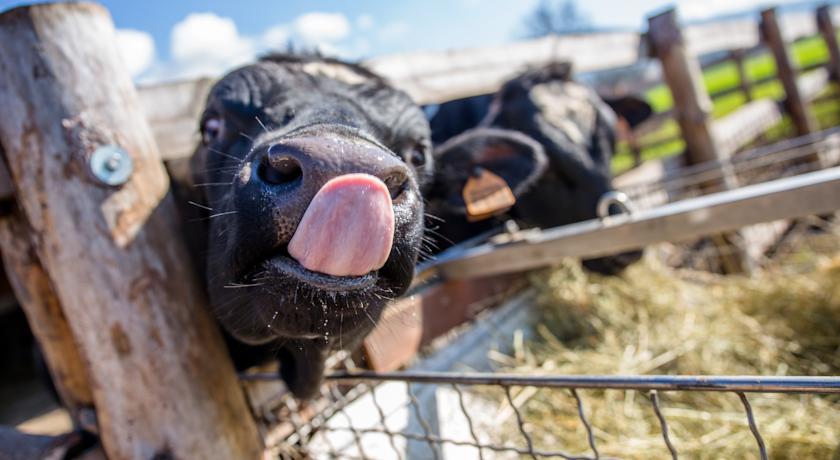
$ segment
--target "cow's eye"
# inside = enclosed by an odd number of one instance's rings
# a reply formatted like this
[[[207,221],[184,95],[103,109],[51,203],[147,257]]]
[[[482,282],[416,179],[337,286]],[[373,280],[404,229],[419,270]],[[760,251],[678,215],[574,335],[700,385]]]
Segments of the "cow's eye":
[[[202,140],[205,145],[211,144],[221,138],[224,133],[224,124],[222,119],[218,117],[210,117],[203,120],[201,128]]]
[[[406,162],[416,167],[422,166],[426,163],[426,159],[425,150],[421,144],[416,144],[405,153],[404,158]]]

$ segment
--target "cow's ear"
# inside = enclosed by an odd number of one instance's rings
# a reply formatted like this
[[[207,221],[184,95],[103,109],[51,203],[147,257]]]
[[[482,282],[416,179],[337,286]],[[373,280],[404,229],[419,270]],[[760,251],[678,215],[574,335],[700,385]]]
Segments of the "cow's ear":
[[[653,112],[651,106],[645,101],[635,96],[624,96],[616,98],[605,98],[604,101],[618,116],[626,120],[630,127],[634,128],[649,118]]]
[[[547,159],[541,145],[531,138],[517,131],[488,128],[476,128],[451,139],[435,150],[436,183],[440,187],[441,183],[447,188],[453,188],[459,193],[468,179],[482,170],[488,171],[503,179],[515,196],[519,196],[541,177],[546,168]]]

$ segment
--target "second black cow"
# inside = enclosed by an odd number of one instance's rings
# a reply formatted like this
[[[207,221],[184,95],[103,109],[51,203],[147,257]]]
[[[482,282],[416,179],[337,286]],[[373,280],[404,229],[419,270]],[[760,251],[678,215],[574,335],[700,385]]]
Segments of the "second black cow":
[[[602,196],[612,190],[610,160],[615,150],[617,114],[626,120],[630,126],[636,126],[651,115],[651,107],[643,101],[630,97],[605,102],[591,89],[572,80],[570,64],[558,63],[528,72],[508,82],[492,97],[480,96],[441,105],[431,121],[433,139],[441,144],[435,150],[436,175],[427,196],[428,212],[436,217],[437,246],[442,249],[500,225],[503,219],[513,218],[523,227],[549,228],[595,218],[597,205]],[[484,181],[484,175],[501,178],[510,189],[515,204],[506,212],[495,216],[473,216],[465,198],[465,188],[471,179]],[[583,261],[587,269],[606,274],[616,274],[641,257],[641,250]],[[609,212],[614,213],[621,211],[613,205]]]

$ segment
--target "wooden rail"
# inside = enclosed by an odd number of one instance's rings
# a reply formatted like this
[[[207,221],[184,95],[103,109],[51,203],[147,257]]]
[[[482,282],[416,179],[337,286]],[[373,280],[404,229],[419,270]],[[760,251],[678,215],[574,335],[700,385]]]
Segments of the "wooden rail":
[[[840,46],[838,46],[837,33],[831,15],[831,8],[827,5],[823,5],[817,9],[817,26],[822,37],[827,46],[829,53],[829,60],[827,67],[831,79],[836,82],[840,80]]]

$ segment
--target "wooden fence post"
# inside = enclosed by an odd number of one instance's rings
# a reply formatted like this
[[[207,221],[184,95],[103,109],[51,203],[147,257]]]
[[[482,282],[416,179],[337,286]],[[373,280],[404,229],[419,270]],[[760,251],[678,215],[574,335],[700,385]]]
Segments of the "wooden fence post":
[[[32,230],[31,239],[41,265],[52,284],[80,354],[87,367],[102,443],[110,459],[165,458],[251,459],[262,456],[261,441],[215,323],[209,315],[178,229],[177,214],[169,189],[168,180],[131,81],[116,51],[113,25],[106,9],[94,4],[64,3],[15,8],[0,15],[0,104],[4,114],[0,119],[0,139],[21,215]],[[111,153],[97,176],[89,165],[94,153],[114,145],[127,154]],[[124,171],[130,157],[131,173],[123,185],[105,185],[103,178],[119,182],[111,172]]]
[[[752,93],[752,84],[746,71],[745,65],[746,49],[740,48],[731,51],[730,55],[736,66],[739,79],[739,85],[741,90],[745,97],[746,102],[749,102],[753,100]]]
[[[689,55],[680,29],[677,23],[676,11],[672,9],[650,18],[648,35],[653,53],[661,63],[664,78],[672,94],[674,107],[674,115],[679,125],[686,144],[688,164],[694,164],[721,160],[722,156],[717,147],[713,134],[710,114],[712,107],[711,101],[703,85],[701,69],[698,61]]]
[[[686,162],[690,165],[713,161],[724,162],[725,158],[721,153],[713,132],[711,116],[712,103],[703,85],[701,69],[697,59],[689,55],[682,33],[677,21],[676,11],[672,9],[649,18],[648,34],[651,50],[661,63],[664,78],[671,91],[674,103],[674,113],[686,144]],[[749,272],[750,268],[749,258],[740,246],[741,239],[736,233],[716,237],[714,241],[719,250],[721,266],[726,273]],[[736,186],[736,178],[724,169],[720,178],[703,185],[706,190],[724,190]]]
[[[830,79],[834,82],[840,82],[840,47],[838,47],[837,33],[831,18],[831,8],[828,4],[818,7],[816,14],[816,19],[818,28],[829,51],[829,61],[827,65]]]
[[[781,82],[785,92],[785,102],[786,110],[791,117],[798,135],[806,135],[814,131],[814,122],[800,93],[797,83],[797,74],[787,49],[777,21],[776,8],[771,8],[761,11],[761,17],[760,29],[762,39],[772,51],[776,65],[778,78]]]
[[[83,361],[52,284],[40,263],[32,239],[32,232],[25,220],[16,209],[11,214],[0,219],[0,245],[7,276],[14,291],[15,295],[25,314],[33,334],[40,346],[58,394],[64,406],[70,413],[75,425],[79,426],[79,410],[93,407],[92,391],[87,375],[88,371]]]

